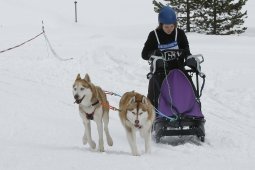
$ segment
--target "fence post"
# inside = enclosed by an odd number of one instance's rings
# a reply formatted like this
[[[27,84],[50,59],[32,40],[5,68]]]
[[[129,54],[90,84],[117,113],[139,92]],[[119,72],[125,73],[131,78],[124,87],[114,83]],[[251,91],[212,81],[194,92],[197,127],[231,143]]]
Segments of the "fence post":
[[[77,22],[77,1],[74,2],[75,6],[75,22]]]

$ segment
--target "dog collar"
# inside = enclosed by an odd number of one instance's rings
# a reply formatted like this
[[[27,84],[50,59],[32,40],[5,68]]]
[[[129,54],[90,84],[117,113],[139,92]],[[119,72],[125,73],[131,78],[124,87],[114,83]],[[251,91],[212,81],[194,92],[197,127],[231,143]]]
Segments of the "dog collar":
[[[91,105],[92,106],[94,106],[98,104],[99,102],[99,100],[96,101],[96,102]]]

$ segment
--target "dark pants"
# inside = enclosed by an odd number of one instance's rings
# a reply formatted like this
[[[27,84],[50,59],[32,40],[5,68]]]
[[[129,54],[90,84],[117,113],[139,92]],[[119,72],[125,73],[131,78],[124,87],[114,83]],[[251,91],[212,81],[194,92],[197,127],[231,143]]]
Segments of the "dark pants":
[[[148,89],[148,93],[147,96],[151,102],[154,107],[157,108],[158,108],[158,100],[159,96],[162,83],[165,77],[165,73],[157,73],[153,74],[153,75],[149,81]]]

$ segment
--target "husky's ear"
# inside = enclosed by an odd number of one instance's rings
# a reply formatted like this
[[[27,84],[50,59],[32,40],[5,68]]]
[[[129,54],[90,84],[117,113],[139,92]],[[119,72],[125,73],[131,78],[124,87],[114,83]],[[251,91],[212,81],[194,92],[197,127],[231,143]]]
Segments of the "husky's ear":
[[[89,75],[86,73],[84,80],[88,81],[86,82],[91,82]]]
[[[129,100],[129,104],[135,103],[135,96],[134,96]]]
[[[148,103],[147,98],[144,96],[143,95],[142,102],[142,103],[147,105]]]
[[[76,78],[76,80],[80,80],[81,78],[79,73]]]

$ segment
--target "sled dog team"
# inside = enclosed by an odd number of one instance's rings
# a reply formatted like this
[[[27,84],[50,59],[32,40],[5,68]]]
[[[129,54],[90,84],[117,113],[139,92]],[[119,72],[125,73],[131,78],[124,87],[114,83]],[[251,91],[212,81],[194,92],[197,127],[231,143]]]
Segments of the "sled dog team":
[[[88,74],[83,78],[78,74],[75,81],[73,85],[73,94],[75,101],[79,106],[79,110],[85,129],[83,140],[84,145],[88,143],[91,148],[96,149],[96,143],[92,140],[91,133],[91,126],[90,124],[91,120],[94,120],[97,126],[98,133],[99,137],[98,146],[98,152],[104,152],[103,130],[105,131],[107,143],[109,146],[113,146],[113,141],[109,132],[108,126],[109,120],[109,103],[107,99],[106,95],[102,89],[92,83]],[[155,113],[154,108],[148,99],[144,96],[136,92],[132,91],[130,92],[126,92],[121,98],[119,104],[119,114],[120,120],[126,132],[127,139],[131,148],[132,155],[136,156],[140,155],[137,147],[136,138],[136,132],[139,131],[145,142],[145,152],[148,153],[151,151],[151,132],[152,124],[155,118]]]

